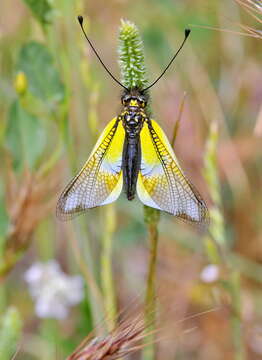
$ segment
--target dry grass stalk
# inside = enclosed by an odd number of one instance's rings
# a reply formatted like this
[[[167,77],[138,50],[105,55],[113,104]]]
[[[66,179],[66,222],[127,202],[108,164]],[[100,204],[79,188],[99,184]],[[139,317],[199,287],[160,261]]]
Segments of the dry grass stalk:
[[[227,29],[225,29],[213,26],[199,25],[189,24],[193,27],[219,31],[224,32],[231,33],[237,35],[247,36],[252,37],[259,39],[262,39],[262,31],[251,26],[245,24],[239,23],[233,23],[238,26],[242,31],[238,31]],[[261,24],[262,22],[262,6],[261,2],[260,4],[254,0],[234,0],[244,11],[252,17],[257,24]]]
[[[146,327],[144,321],[140,315],[132,319],[126,319],[116,326],[114,330],[104,337],[98,337],[91,339],[89,335],[79,346],[74,352],[74,353],[67,358],[67,360],[113,360],[121,358],[129,354],[141,349],[146,345],[140,342],[151,334],[145,333]]]
[[[18,346],[18,347],[14,354],[10,360],[15,360],[16,359],[18,355],[20,350],[20,346]]]
[[[248,12],[251,16],[255,17],[254,13],[256,13],[260,15],[262,14],[262,6],[260,1],[253,0],[236,0],[234,1],[238,4]],[[261,22],[261,19],[258,20]],[[260,5],[259,3],[260,2]]]
[[[37,173],[32,173],[29,169],[25,169],[19,180],[14,172],[9,162],[7,162],[6,181],[6,201],[9,218],[10,223],[6,239],[4,253],[4,261],[0,271],[1,276],[6,274],[11,269],[25,249],[29,246],[33,232],[40,221],[50,213],[55,208],[56,194],[58,190],[58,184],[59,178],[57,175],[58,170],[53,171],[44,177]]]
[[[262,17],[261,19],[262,13],[262,4],[257,4],[259,3],[254,0],[234,0],[237,4],[257,22],[257,24],[261,24],[262,22]],[[256,38],[262,39],[262,31],[254,28],[250,26],[243,24],[238,24],[239,27],[243,30],[244,30],[245,34]]]
[[[260,5],[254,0],[234,0],[236,4],[237,4],[248,14],[252,17],[257,24],[261,24],[262,22],[261,15],[262,17],[262,7],[261,3]],[[262,34],[261,30],[255,29],[255,28],[245,24],[240,23],[236,23],[243,31],[242,33],[238,33],[241,35],[250,36],[255,38],[262,39]],[[228,30],[221,30],[224,31],[230,31]]]

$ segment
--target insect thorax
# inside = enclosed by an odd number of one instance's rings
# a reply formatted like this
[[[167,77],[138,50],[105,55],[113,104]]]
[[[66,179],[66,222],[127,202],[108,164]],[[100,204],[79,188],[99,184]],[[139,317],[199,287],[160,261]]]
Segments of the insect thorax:
[[[144,121],[147,117],[145,110],[146,106],[147,106],[148,96],[136,88],[124,93],[121,99],[123,107],[123,111],[120,115],[124,127],[126,132],[130,137],[134,137],[138,136],[142,128]]]

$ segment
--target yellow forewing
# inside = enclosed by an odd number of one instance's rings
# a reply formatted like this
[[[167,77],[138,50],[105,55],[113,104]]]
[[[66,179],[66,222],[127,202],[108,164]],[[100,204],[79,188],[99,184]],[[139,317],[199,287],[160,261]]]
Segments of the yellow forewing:
[[[59,199],[57,206],[57,214],[60,219],[65,220],[69,219],[79,214],[87,209],[113,202],[117,199],[121,192],[123,183],[123,179],[121,167],[122,161],[122,154],[125,134],[122,122],[114,118],[106,127],[97,142],[89,158],[79,173],[69,184],[65,189]]]
[[[204,202],[197,191],[187,179],[179,165],[173,150],[165,134],[158,124],[153,120],[146,121],[140,134],[141,138],[141,151],[142,155],[141,166],[141,170],[138,177],[137,188],[137,193],[140,199],[145,205],[165,211],[185,220],[196,223],[203,224],[208,222],[208,211]]]

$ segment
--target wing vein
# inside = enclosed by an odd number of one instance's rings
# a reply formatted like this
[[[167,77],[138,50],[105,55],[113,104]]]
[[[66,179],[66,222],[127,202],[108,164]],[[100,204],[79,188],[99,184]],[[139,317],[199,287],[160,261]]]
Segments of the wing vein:
[[[83,167],[71,182],[67,186],[59,198],[57,206],[57,216],[62,220],[66,220],[78,215],[89,208],[95,207],[101,204],[112,202],[115,198],[119,196],[122,186],[121,166],[119,164],[122,155],[123,133],[123,127],[119,128],[120,116],[109,123],[98,140],[89,158]],[[116,133],[119,138],[116,140]]]
[[[147,126],[142,130],[141,137],[142,149],[141,176],[139,179],[137,189],[141,201],[148,205],[168,212],[176,216],[185,221],[196,223],[200,225],[207,224],[209,220],[207,207],[197,191],[184,174],[178,163],[172,148],[166,136],[160,126],[153,119],[146,119]]]

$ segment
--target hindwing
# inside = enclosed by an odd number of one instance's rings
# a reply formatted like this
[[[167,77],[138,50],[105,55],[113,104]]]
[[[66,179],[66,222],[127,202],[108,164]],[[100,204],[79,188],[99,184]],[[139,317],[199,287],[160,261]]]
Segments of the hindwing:
[[[207,224],[209,220],[208,211],[205,203],[198,192],[185,176],[177,160],[173,150],[166,136],[160,126],[153,120],[147,120],[140,134],[141,138],[141,154],[142,152],[141,169],[138,177],[137,188],[137,194],[141,201],[146,205],[157,209],[162,210],[174,215],[183,220],[199,224]]]

